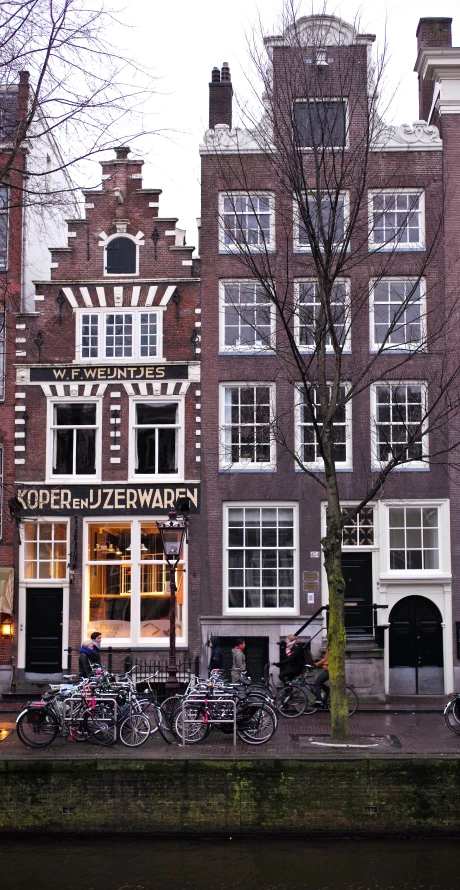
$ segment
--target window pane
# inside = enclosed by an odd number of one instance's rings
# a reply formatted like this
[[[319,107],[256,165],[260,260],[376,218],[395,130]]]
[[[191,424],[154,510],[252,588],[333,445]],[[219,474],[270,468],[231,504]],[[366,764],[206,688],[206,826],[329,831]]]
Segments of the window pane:
[[[59,426],[96,425],[96,403],[90,403],[82,404],[74,403],[63,403],[54,405],[55,417],[55,424]]]
[[[294,106],[294,114],[296,133],[299,145],[307,147],[323,146],[327,147],[344,146],[346,141],[346,109],[345,102],[314,101],[296,102]]]
[[[95,463],[96,457],[95,447],[96,443],[96,430],[77,430],[76,435],[76,462],[75,473],[81,475],[96,473],[96,467]]]

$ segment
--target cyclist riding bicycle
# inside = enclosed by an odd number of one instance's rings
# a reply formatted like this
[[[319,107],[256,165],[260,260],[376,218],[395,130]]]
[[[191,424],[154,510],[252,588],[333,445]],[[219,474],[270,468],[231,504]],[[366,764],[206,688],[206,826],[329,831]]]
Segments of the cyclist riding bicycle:
[[[296,636],[291,634],[286,637],[286,648],[285,657],[281,659],[279,663],[272,663],[276,666],[280,668],[280,680],[284,683],[290,682],[302,674],[305,666],[305,660],[303,651]]]
[[[328,668],[329,660],[328,647],[326,650],[324,657],[315,663],[315,667],[322,667],[323,669],[316,678],[314,683],[314,687],[316,699],[315,704],[317,705],[324,706],[325,702],[323,696],[326,692],[326,684],[329,679],[329,675]]]

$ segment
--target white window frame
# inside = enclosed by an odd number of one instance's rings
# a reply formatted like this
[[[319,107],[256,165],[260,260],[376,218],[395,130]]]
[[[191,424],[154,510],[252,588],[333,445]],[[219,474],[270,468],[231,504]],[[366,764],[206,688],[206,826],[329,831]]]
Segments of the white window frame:
[[[407,353],[418,351],[426,351],[426,338],[427,334],[426,323],[426,278],[419,279],[408,276],[393,276],[389,275],[381,278],[372,278],[370,281],[369,304],[370,346],[370,352],[375,353],[381,351],[395,353],[393,352]],[[384,347],[375,341],[375,288],[376,284],[391,282],[397,282],[418,283],[420,290],[420,340],[417,342],[395,345],[389,344]]]
[[[300,244],[299,237],[299,231],[301,220],[298,203],[294,197],[293,204],[293,251],[296,253],[311,253],[311,248],[309,244]],[[348,190],[343,190],[339,195],[343,197],[344,233],[346,235],[349,222],[350,195]],[[342,242],[337,242],[332,246],[336,249],[340,249]],[[322,194],[327,195],[327,191],[323,190]],[[350,250],[350,244],[347,249]],[[305,196],[308,200],[308,195]]]
[[[450,578],[451,569],[450,546],[450,505],[447,499],[393,499],[380,502],[380,510],[382,514],[380,518],[380,527],[383,532],[384,548],[384,554],[381,558],[381,569],[380,578],[384,581],[410,578],[419,579],[444,576]],[[389,509],[405,507],[427,509],[438,508],[439,560],[439,569],[390,569],[390,534]]]
[[[396,188],[394,189],[369,190],[368,197],[369,231],[369,248],[372,252],[405,251],[410,251],[425,250],[425,232],[426,228],[425,213],[425,192],[423,189],[411,188]],[[420,231],[420,238],[418,242],[404,242],[394,241],[382,244],[374,242],[374,234],[373,203],[374,197],[378,197],[386,195],[419,195]]]
[[[129,400],[129,427],[130,431],[129,446],[129,482],[146,482],[154,480],[158,482],[175,482],[184,480],[185,444],[185,397],[180,395],[160,396],[131,396]],[[174,474],[143,474],[135,473],[136,431],[136,405],[142,403],[152,404],[167,402],[175,403],[178,407],[178,424],[175,428],[177,432],[177,460],[178,472]]]
[[[0,305],[0,384],[0,401],[4,401],[5,397],[6,373],[6,307]]]
[[[91,396],[78,396],[70,397],[48,397],[47,402],[47,434],[46,457],[46,469],[47,483],[52,484],[57,482],[71,479],[73,484],[78,484],[101,481],[102,430],[102,398]],[[58,404],[80,404],[92,403],[96,404],[96,426],[95,457],[96,473],[89,475],[79,475],[57,474],[53,473],[54,439],[54,406]]]
[[[222,609],[224,615],[256,617],[261,615],[268,616],[296,615],[300,614],[300,600],[299,596],[300,586],[299,559],[299,502],[285,501],[265,501],[236,501],[223,503],[223,535],[222,539],[223,553],[223,581],[222,585],[223,599]],[[230,608],[228,602],[229,587],[228,582],[228,554],[229,550],[228,543],[228,523],[229,511],[233,508],[270,508],[293,509],[294,530],[293,537],[294,544],[293,549],[294,587],[294,607],[250,608]]]
[[[128,361],[134,361],[144,364],[157,364],[163,362],[163,321],[164,307],[152,307],[143,306],[139,307],[106,307],[102,309],[87,307],[76,310],[76,361],[88,364],[103,362],[109,364],[118,364]],[[133,356],[106,357],[106,320],[108,315],[133,315]],[[141,314],[157,314],[157,356],[140,356]],[[84,315],[98,315],[98,357],[87,357],[82,355],[83,348],[82,343],[82,328]]]
[[[135,236],[124,232],[117,232],[106,238],[99,246],[103,246],[103,273],[104,277],[111,279],[117,278],[128,279],[139,275],[139,247],[145,245],[143,238],[143,233],[139,233]],[[110,243],[117,238],[125,238],[134,242],[136,249],[136,268],[135,272],[124,273],[116,272],[106,272],[107,262],[107,248]]]
[[[274,252],[276,246],[275,235],[275,196],[273,192],[256,189],[251,191],[235,191],[219,192],[218,201],[219,223],[219,253],[240,253],[246,251],[250,253]],[[269,212],[270,240],[264,244],[258,245],[246,243],[248,242],[225,244],[224,199],[228,199],[234,200],[242,197],[250,200],[253,198],[267,198],[269,203]]]
[[[376,394],[377,387],[382,386],[388,387],[395,386],[417,386],[421,387],[422,393],[422,415],[426,417],[422,425],[422,429],[426,431],[427,423],[426,415],[428,400],[428,385],[426,381],[418,380],[403,380],[399,381],[391,380],[385,380],[373,383],[370,388],[371,444],[371,463],[372,469],[379,470],[386,466],[387,462],[378,460],[377,457],[377,428],[376,409],[377,405]],[[429,471],[429,437],[427,433],[422,434],[422,452],[424,456],[424,460],[420,461],[409,461],[396,466],[392,472],[398,471]]]
[[[276,326],[276,312],[275,307],[267,295],[267,305],[269,306],[270,318],[270,334],[268,345],[262,342],[246,345],[232,345],[230,346],[225,344],[225,308],[227,304],[225,302],[225,289],[227,285],[258,284],[262,287],[256,279],[223,279],[219,281],[219,352],[226,354],[234,353],[253,354],[273,354],[275,348]],[[235,304],[236,312],[239,305]]]
[[[8,186],[0,186],[0,191],[4,190],[6,194],[6,208],[0,208],[0,216],[6,216],[6,232],[5,251],[5,255],[4,264],[0,256],[0,272],[4,272],[8,271],[9,263],[8,265],[9,251],[9,206],[8,208],[9,200],[9,190]]]
[[[301,306],[299,298],[300,286],[302,283],[317,284],[317,278],[299,278],[294,280],[294,303],[295,307],[294,320],[294,335],[297,346],[300,352],[310,353],[315,351],[316,347],[314,345],[300,344],[300,328],[299,311]],[[346,310],[345,323],[346,335],[342,349],[342,353],[351,353],[351,318],[350,314],[351,310],[351,282],[349,278],[338,278],[337,283],[345,284],[346,292]],[[326,352],[333,353],[333,349],[332,345],[326,345]]]
[[[298,145],[301,151],[311,152],[321,150],[340,151],[349,149],[349,102],[347,97],[329,97],[321,96],[321,99],[298,98],[293,101],[293,121],[295,121],[295,106],[308,103],[315,105],[330,103],[341,103],[345,105],[345,141],[344,145],[339,145],[331,146],[320,144],[317,146],[308,146]]]
[[[353,469],[353,437],[352,414],[352,403],[350,399],[345,406],[345,432],[346,438],[345,442],[346,454],[346,459],[342,462],[336,462],[336,467],[338,471],[342,470],[349,471]],[[295,443],[296,455],[300,456],[302,446],[301,427],[301,420],[302,394],[301,383],[295,387],[294,393]],[[315,462],[304,462],[302,465],[309,469],[324,471],[324,461],[318,458]],[[345,387],[347,393],[350,387],[349,382],[342,381],[340,385]],[[302,468],[296,462],[295,469],[298,472],[303,472]]]
[[[275,384],[268,381],[252,381],[248,382],[234,381],[227,381],[219,385],[219,466],[221,470],[240,472],[264,472],[268,471],[272,472],[276,467],[276,442],[272,435],[270,435],[270,460],[266,462],[255,463],[247,459],[234,463],[225,460],[225,452],[226,448],[225,435],[227,427],[225,421],[225,390],[231,388],[240,388],[263,387],[269,389],[270,407],[270,428],[273,423],[275,416],[275,409],[276,389]]]
[[[19,577],[20,583],[24,584],[28,587],[46,587],[50,586],[57,587],[65,587],[69,582],[70,543],[69,538],[69,531],[70,521],[64,517],[60,516],[48,517],[41,517],[37,520],[24,519],[24,525],[29,522],[36,527],[39,525],[50,525],[57,524],[66,526],[66,571],[63,578],[25,578],[26,551],[25,542],[25,532],[21,534],[21,543],[19,565]],[[63,632],[65,627],[63,622]]]
[[[169,635],[165,637],[142,637],[140,624],[141,586],[141,552],[140,548],[141,542],[140,529],[142,524],[155,524],[157,520],[164,520],[164,512],[157,514],[136,517],[122,516],[109,520],[105,517],[85,517],[83,521],[83,546],[82,569],[83,574],[82,595],[82,627],[86,630],[89,620],[90,585],[89,580],[89,573],[96,561],[88,561],[89,525],[99,523],[106,527],[110,525],[131,524],[131,594],[130,598],[131,610],[131,637],[116,638],[104,635],[103,641],[105,646],[111,645],[114,649],[129,646],[137,646],[147,649],[169,650]],[[188,544],[184,542],[180,563],[184,568],[182,580],[183,588],[183,611],[182,616],[183,636],[176,635],[176,645],[185,648],[188,644],[188,574],[186,570],[188,566]],[[98,564],[102,563],[101,559]]]

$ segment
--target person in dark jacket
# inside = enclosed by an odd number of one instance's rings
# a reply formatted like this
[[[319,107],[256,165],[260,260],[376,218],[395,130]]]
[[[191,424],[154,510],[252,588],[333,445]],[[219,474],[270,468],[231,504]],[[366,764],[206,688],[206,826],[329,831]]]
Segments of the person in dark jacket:
[[[273,665],[280,667],[280,680],[283,682],[289,682],[302,673],[305,665],[304,655],[302,650],[295,635],[288,635],[286,638],[286,644],[285,657],[280,660],[281,661]]]
[[[83,642],[79,650],[79,661],[78,663],[79,675],[84,678],[88,678],[92,673],[92,664],[98,664],[96,653],[95,653],[92,640],[88,639]]]
[[[102,638],[101,632],[95,631],[91,635],[91,640],[93,644],[94,662],[100,664],[101,664],[101,655],[100,651]]]
[[[210,639],[208,644],[211,650],[211,653],[208,667],[209,673],[215,669],[223,669],[223,654],[222,650],[220,646],[220,640],[218,636],[212,636]]]

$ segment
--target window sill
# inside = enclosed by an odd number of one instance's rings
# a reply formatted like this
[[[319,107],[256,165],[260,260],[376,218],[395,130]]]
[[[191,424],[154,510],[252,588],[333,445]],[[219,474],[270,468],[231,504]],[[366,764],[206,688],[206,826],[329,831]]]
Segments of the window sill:
[[[244,244],[240,246],[231,247],[227,248],[219,248],[218,254],[222,256],[227,255],[239,255],[243,252],[247,252],[251,253],[260,254],[267,253],[274,254],[277,249],[273,246],[266,246],[258,247]]]
[[[325,471],[323,464],[319,465],[311,464],[305,464],[303,469],[296,464],[295,468],[295,472],[302,473],[308,471],[324,473]],[[342,466],[336,465],[336,471],[341,472],[352,473],[354,468],[351,466]]]
[[[395,251],[400,252],[422,252],[426,250],[426,246],[418,244],[391,245],[391,244],[380,246],[373,243],[369,243],[369,250],[375,253],[379,253],[384,252],[386,253]]]
[[[240,467],[236,465],[232,465],[227,467],[220,467],[218,472],[224,474],[231,473],[272,473],[276,472],[276,466],[260,466],[252,465],[245,467]]]
[[[223,348],[219,349],[219,356],[243,356],[241,355],[253,356],[268,355],[272,357],[276,355],[275,349],[271,347],[263,348],[265,347],[257,348],[237,348]]]
[[[425,463],[419,464],[411,464],[409,463],[398,466],[395,466],[391,471],[391,473],[396,472],[430,472],[430,466]],[[371,472],[375,473],[379,472],[386,467],[386,464],[375,464],[371,466]]]

